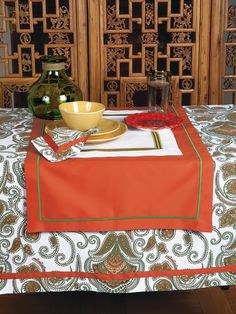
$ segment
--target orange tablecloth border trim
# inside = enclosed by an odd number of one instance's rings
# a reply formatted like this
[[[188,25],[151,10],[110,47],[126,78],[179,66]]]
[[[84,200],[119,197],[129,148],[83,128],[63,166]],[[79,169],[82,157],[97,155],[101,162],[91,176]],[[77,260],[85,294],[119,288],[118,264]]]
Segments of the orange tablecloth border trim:
[[[168,277],[190,275],[194,275],[213,274],[227,272],[236,273],[236,265],[228,265],[224,266],[207,268],[185,269],[171,270],[146,271],[138,272],[131,272],[115,274],[103,274],[99,273],[79,272],[69,272],[71,271],[63,272],[56,271],[46,272],[36,272],[14,273],[4,273],[0,274],[0,280],[17,279],[30,279],[35,278],[33,279],[48,278],[85,278],[101,280],[105,281],[116,280],[126,280],[138,278],[159,277]]]

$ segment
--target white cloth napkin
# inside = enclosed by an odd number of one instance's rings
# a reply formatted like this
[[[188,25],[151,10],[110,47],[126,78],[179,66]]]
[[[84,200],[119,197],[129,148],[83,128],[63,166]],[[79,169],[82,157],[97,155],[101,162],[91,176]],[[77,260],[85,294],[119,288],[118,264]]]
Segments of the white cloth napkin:
[[[78,157],[82,158],[103,157],[119,157],[152,156],[159,156],[178,155],[182,155],[182,153],[178,146],[175,138],[173,132],[169,129],[163,129],[156,131],[133,129],[135,128],[129,128],[128,131],[119,138],[112,141],[96,144],[86,144],[82,149]],[[144,112],[142,111],[127,110],[123,111],[110,111],[106,110],[103,118],[108,118],[122,122],[127,115],[135,113]],[[158,137],[161,147],[156,147],[155,137]]]

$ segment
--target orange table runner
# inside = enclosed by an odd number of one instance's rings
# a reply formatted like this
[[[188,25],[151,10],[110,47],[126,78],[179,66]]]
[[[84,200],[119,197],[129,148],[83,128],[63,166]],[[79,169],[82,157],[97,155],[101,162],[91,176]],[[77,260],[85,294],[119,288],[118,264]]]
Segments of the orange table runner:
[[[97,231],[143,229],[165,228],[170,229],[187,229],[201,231],[212,231],[212,198],[214,165],[211,157],[207,151],[199,136],[182,108],[178,108],[176,114],[181,116],[184,121],[183,125],[173,130],[174,135],[184,156],[132,157],[89,158],[76,158],[57,163],[49,162],[39,155],[31,143],[25,162],[26,193],[28,224],[27,228],[28,232],[56,231]],[[34,119],[31,138],[35,138],[43,133],[43,120]]]

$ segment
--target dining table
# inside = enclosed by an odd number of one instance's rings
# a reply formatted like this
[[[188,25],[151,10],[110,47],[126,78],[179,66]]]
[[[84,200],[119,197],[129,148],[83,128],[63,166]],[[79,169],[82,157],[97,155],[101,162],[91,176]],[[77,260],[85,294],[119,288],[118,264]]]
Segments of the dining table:
[[[77,291],[89,291],[111,293],[127,293],[194,289],[211,287],[236,285],[236,104],[219,105],[183,106],[184,118],[183,124],[176,127],[167,134],[165,130],[152,132],[152,141],[156,144],[155,148],[146,147],[138,150],[140,155],[135,155],[136,146],[128,152],[127,146],[116,150],[116,155],[112,155],[115,145],[123,140],[134,142],[135,137],[143,139],[143,146],[149,131],[126,126],[124,118],[132,114],[142,112],[136,108],[132,110],[106,110],[104,116],[122,120],[125,135],[105,143],[86,143],[80,149],[79,156],[53,163],[42,156],[32,144],[32,140],[39,135],[35,130],[42,121],[36,120],[27,108],[0,108],[0,294],[12,294]],[[81,208],[81,217],[75,221],[70,210],[77,202]],[[202,159],[191,137],[192,131],[206,159]],[[185,132],[186,141],[191,148],[191,155],[185,148],[184,138],[177,132]],[[38,173],[44,170],[44,177],[41,182]],[[166,205],[174,213],[173,217],[167,213]],[[191,202],[195,206],[195,200],[198,207],[195,216],[195,207],[191,209]],[[177,146],[172,149],[168,148],[167,142]],[[74,172],[76,176],[74,180],[69,179]],[[67,215],[62,223],[60,216]],[[123,217],[130,210],[128,219]],[[97,217],[93,218],[92,207]],[[203,216],[205,206],[209,208]],[[47,209],[49,202],[52,210]],[[112,154],[108,148],[113,147]],[[63,169],[61,176],[57,174]],[[192,160],[194,154],[196,161]]]

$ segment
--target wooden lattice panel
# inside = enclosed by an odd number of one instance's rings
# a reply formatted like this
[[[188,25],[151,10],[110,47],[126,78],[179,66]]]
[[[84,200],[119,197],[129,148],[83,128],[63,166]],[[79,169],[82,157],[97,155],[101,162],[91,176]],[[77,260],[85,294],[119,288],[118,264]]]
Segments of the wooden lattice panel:
[[[29,87],[39,76],[41,72],[41,67],[40,56],[45,55],[65,55],[67,58],[66,70],[68,75],[78,83],[78,45],[77,26],[80,24],[76,18],[76,0],[13,0],[0,0],[0,80],[2,88],[2,105],[10,107],[13,103],[17,106],[22,106],[26,105],[26,94]],[[8,97],[12,91],[14,96]]]
[[[224,30],[225,31],[224,42],[224,49],[225,61],[224,65],[225,65],[223,73],[223,103],[236,103],[236,5],[235,0],[233,1],[227,0],[226,3]]]
[[[100,0],[100,16],[104,16],[101,22],[101,34],[102,42],[101,47],[102,73],[101,81],[102,95],[102,100],[109,106],[143,106],[147,105],[147,96],[146,73],[153,69],[166,70],[172,72],[173,82],[173,99],[175,103],[188,105],[193,104],[197,104],[198,98],[198,91],[197,91],[199,76],[198,70],[199,38],[199,13],[201,2],[197,0],[142,0],[131,0],[127,1],[115,0]]]

